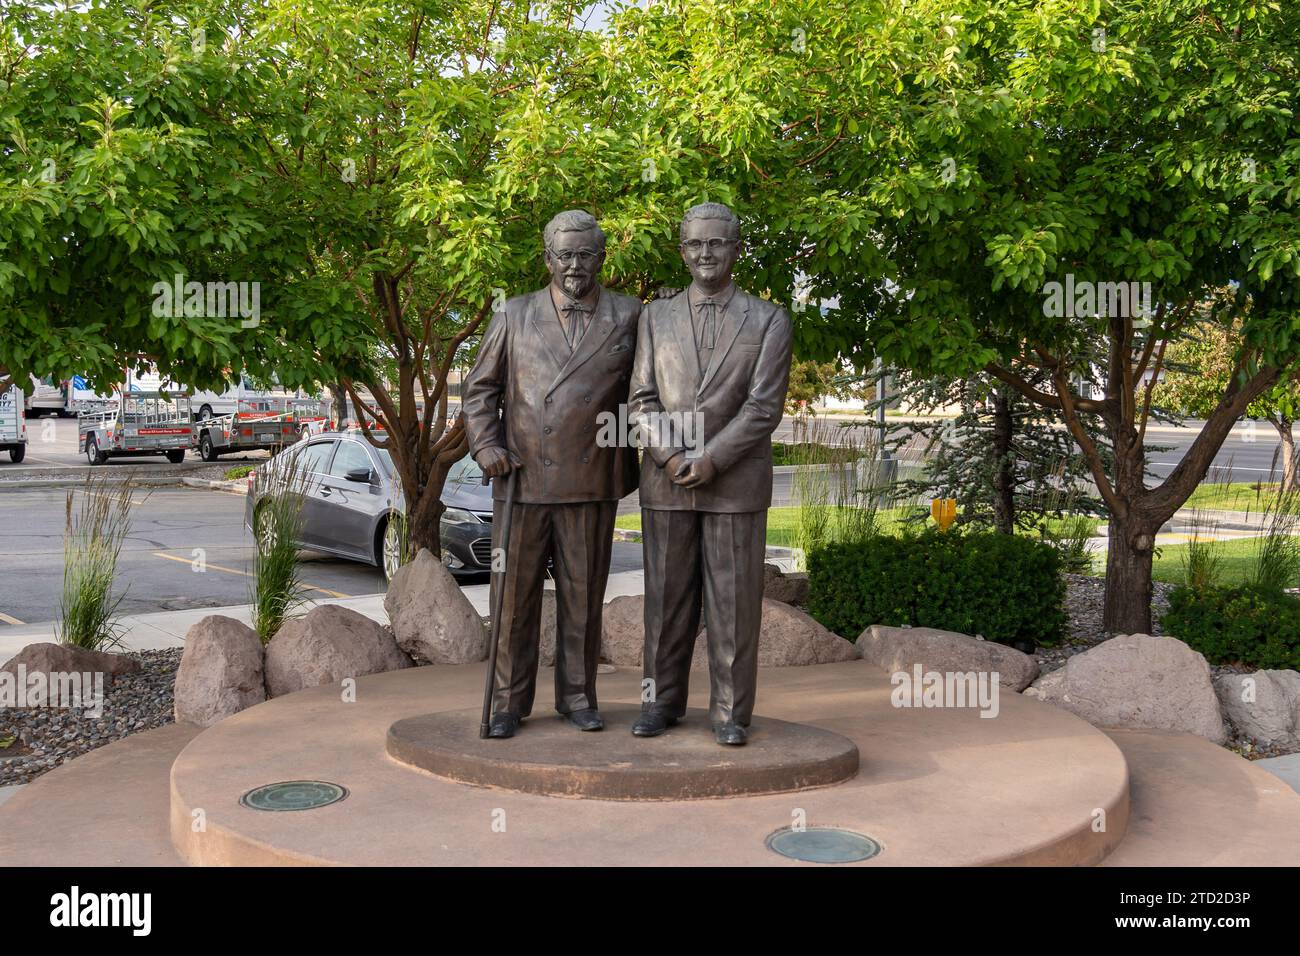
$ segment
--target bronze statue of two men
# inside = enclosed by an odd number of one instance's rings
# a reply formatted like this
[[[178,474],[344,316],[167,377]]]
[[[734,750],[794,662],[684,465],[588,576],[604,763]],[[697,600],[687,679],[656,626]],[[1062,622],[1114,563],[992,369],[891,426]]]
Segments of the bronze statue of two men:
[[[711,724],[719,744],[744,745],[755,702],[767,511],[772,493],[771,435],[782,418],[791,358],[792,325],[785,309],[736,288],[731,275],[742,248],[738,218],[723,204],[705,203],[690,208],[681,224],[680,251],[693,280],[684,292],[647,303],[605,289],[596,281],[605,256],[605,238],[595,219],[584,211],[563,211],[544,228],[545,262],[553,280],[547,288],[510,299],[493,317],[462,395],[471,453],[488,478],[518,470],[509,541],[500,541],[505,495],[494,480],[494,550],[505,548],[505,573],[493,576],[504,595],[489,737],[511,737],[531,711],[538,665],[543,581],[549,562],[557,593],[556,710],[582,731],[602,730],[595,681],[617,501],[639,487],[643,535],[645,586],[644,700],[633,734],[657,737],[686,712],[691,660],[702,617],[707,629]],[[641,425],[642,462],[633,442],[598,440],[609,417]]]

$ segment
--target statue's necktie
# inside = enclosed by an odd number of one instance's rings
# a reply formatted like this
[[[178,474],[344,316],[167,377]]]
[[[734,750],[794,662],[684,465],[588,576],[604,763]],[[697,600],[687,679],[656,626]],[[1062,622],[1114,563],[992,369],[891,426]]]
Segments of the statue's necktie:
[[[712,299],[704,299],[697,304],[697,308],[700,312],[701,318],[697,347],[701,349],[714,349],[716,337],[717,303]]]
[[[570,349],[574,349],[581,338],[585,328],[586,318],[590,311],[586,305],[580,302],[570,300],[561,309],[565,317],[565,329]]]

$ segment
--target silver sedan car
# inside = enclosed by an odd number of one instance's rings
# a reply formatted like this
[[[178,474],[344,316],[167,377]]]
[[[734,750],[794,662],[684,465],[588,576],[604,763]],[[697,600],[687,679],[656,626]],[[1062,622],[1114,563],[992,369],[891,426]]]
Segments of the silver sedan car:
[[[382,569],[388,581],[402,564],[401,523],[392,520],[394,514],[405,514],[404,497],[389,452],[370,445],[359,431],[328,432],[305,439],[262,466],[249,476],[244,523],[261,542],[272,531],[262,516],[262,502],[271,489],[274,475],[291,462],[303,480],[302,528],[299,547],[372,564]],[[491,489],[482,485],[482,472],[468,455],[451,468],[442,495],[445,510],[440,525],[443,563],[455,574],[480,574],[490,570],[492,506]]]

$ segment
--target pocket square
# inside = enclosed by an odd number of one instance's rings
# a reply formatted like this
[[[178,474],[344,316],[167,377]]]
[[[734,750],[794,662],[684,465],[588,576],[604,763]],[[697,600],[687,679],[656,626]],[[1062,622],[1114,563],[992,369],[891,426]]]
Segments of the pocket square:
[[[609,350],[607,354],[612,355],[622,353],[630,350],[631,346],[627,342],[622,342]]]

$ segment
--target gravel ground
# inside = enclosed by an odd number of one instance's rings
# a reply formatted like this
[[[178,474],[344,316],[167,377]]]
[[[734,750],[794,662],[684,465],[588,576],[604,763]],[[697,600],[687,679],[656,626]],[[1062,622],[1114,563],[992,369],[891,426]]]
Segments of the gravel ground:
[[[181,648],[131,653],[142,663],[142,671],[120,678],[107,688],[103,714],[96,719],[65,710],[30,709],[0,711],[0,743],[11,736],[17,739],[6,749],[0,751],[0,786],[27,783],[64,761],[136,732],[173,723],[173,684],[182,653]],[[1061,647],[1039,649],[1035,655],[1043,673],[1058,669],[1072,656],[1099,644],[1106,636],[1101,626],[1104,600],[1104,580],[1097,578],[1067,575],[1068,639]],[[1298,751],[1277,747],[1268,747],[1238,733],[1230,725],[1231,737],[1226,747],[1251,760]],[[1156,583],[1152,610],[1156,618],[1167,608],[1168,585]],[[1254,669],[1211,665],[1214,675],[1249,672]]]
[[[0,752],[0,786],[27,783],[69,759],[139,731],[153,729],[173,722],[173,685],[183,650],[175,649],[133,652],[128,655],[141,661],[142,670],[119,678],[106,688],[103,712],[98,718],[86,716],[75,710],[42,708],[0,710],[0,743],[13,736],[18,740]]]

